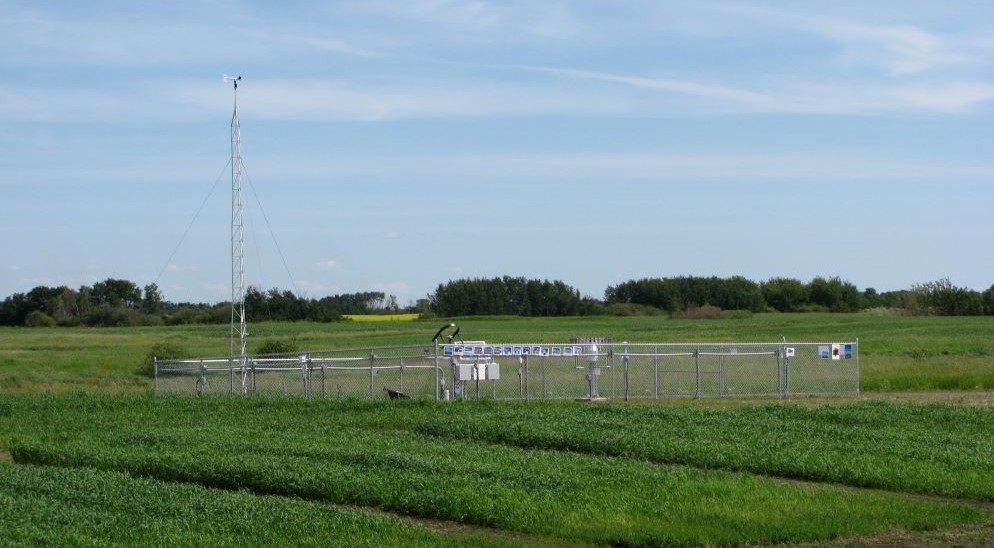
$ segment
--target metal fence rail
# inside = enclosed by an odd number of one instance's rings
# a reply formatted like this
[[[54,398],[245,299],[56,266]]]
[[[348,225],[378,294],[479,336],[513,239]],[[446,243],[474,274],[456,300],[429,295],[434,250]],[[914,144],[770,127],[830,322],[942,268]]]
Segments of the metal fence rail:
[[[474,343],[384,347],[320,351],[296,354],[155,361],[155,393],[251,395],[375,399],[388,397],[434,399],[495,399],[518,400],[547,399],[637,399],[813,395],[859,395],[860,386],[858,341],[834,343],[707,343],[495,344]]]

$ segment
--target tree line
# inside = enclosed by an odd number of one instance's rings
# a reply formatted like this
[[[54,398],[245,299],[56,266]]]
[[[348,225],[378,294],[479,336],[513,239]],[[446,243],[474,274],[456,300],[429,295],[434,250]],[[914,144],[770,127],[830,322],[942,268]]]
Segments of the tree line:
[[[128,280],[110,278],[104,281],[74,289],[64,286],[54,287],[38,286],[25,293],[15,293],[0,302],[0,325],[38,327],[75,326],[115,327],[143,325],[223,324],[231,321],[231,303],[174,303],[166,300],[155,283],[141,287]],[[397,310],[396,298],[380,292],[364,292],[329,296],[318,299],[309,299],[276,289],[265,291],[250,286],[246,291],[245,300],[246,315],[254,320],[291,321],[304,320],[329,322],[341,320],[344,314],[367,314],[376,312]]]
[[[911,315],[994,315],[994,285],[982,292],[955,286],[946,278],[914,285],[906,290],[879,292],[870,287],[860,292],[854,284],[836,277],[816,277],[808,282],[779,276],[759,283],[737,275],[729,278],[688,276],[631,280],[606,288],[603,299],[581,296],[580,291],[564,282],[505,276],[454,280],[439,284],[433,293],[402,308],[394,296],[378,292],[362,292],[329,296],[316,299],[299,296],[288,290],[248,288],[245,297],[246,313],[251,320],[339,322],[345,314],[365,314],[403,311],[443,317],[484,315],[547,316],[661,314],[679,316],[699,309],[748,312],[854,312],[877,307]],[[231,319],[231,303],[175,303],[167,301],[155,283],[141,287],[128,280],[109,278],[101,282],[79,288],[38,286],[25,293],[15,293],[0,303],[0,326],[114,326],[228,323]]]
[[[551,316],[572,316],[591,313],[596,301],[581,298],[579,291],[563,282],[504,276],[490,279],[462,279],[440,284],[429,298],[429,306],[433,313],[443,317],[481,315],[509,315],[546,317]]]
[[[672,314],[696,307],[713,306],[727,310],[795,312],[853,312],[878,308],[891,309],[910,315],[994,315],[994,285],[982,292],[955,286],[947,278],[915,285],[906,290],[878,292],[872,287],[860,292],[854,284],[836,277],[816,277],[806,284],[798,279],[778,277],[758,283],[739,276],[727,278],[701,277],[649,278],[629,281],[608,288],[605,293],[605,303],[629,303],[654,307]]]

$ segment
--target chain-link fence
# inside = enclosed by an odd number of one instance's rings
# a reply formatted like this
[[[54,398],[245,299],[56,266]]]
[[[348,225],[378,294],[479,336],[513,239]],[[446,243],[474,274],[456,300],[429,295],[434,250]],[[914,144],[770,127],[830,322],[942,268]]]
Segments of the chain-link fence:
[[[651,399],[680,396],[699,398],[728,396],[859,395],[860,372],[858,342],[828,343],[707,343],[697,344],[613,343],[588,339],[567,344],[487,344],[482,342],[319,351],[299,354],[182,360],[155,360],[155,392],[162,393],[256,395],[328,398],[519,399]]]

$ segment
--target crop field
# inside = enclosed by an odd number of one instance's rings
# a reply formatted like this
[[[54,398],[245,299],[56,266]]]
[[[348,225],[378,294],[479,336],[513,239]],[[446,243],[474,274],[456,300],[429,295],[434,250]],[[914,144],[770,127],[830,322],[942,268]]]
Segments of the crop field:
[[[295,544],[357,546],[409,545],[436,546],[477,546],[498,545],[484,538],[467,535],[443,535],[397,518],[282,497],[257,496],[249,493],[206,488],[198,485],[142,479],[126,474],[83,468],[20,466],[0,463],[0,537],[6,546],[83,546],[277,546],[290,542]]]
[[[638,403],[527,402],[306,400],[299,397],[157,397],[150,394],[151,379],[137,373],[150,348],[165,341],[199,357],[226,353],[227,325],[113,329],[0,329],[0,538],[13,545],[107,545],[580,546],[809,545],[992,545],[994,539],[994,327],[988,318],[883,318],[858,315],[764,315],[738,320],[679,321],[654,318],[456,319],[467,339],[557,342],[576,336],[605,336],[632,342],[775,341],[782,332],[790,341],[860,339],[864,398],[798,398],[781,401],[665,399]],[[255,324],[253,340],[291,339],[303,350],[425,343],[442,321]],[[921,400],[967,401],[981,405],[928,403]]]
[[[4,397],[0,402],[1,443],[14,463],[0,467],[3,485],[20,486],[0,504],[15,509],[41,500],[57,514],[51,523],[73,524],[96,511],[67,485],[44,481],[41,466],[74,471],[66,477],[96,484],[95,500],[133,481],[141,488],[129,498],[113,497],[119,510],[139,503],[151,509],[88,534],[124,535],[143,530],[167,529],[177,545],[200,529],[222,534],[229,526],[248,536],[256,526],[295,543],[323,534],[336,539],[336,526],[360,538],[378,523],[340,512],[331,504],[370,508],[383,512],[384,544],[433,543],[431,535],[444,534],[453,543],[475,538],[495,542],[655,545],[743,544],[818,541],[898,530],[916,531],[968,524],[990,524],[993,516],[981,503],[994,500],[994,459],[989,435],[994,409],[867,402],[822,408],[764,405],[723,410],[615,404],[592,406],[571,402],[528,404],[401,402],[310,402],[298,399],[178,398],[76,395]],[[309,522],[275,524],[258,516],[282,499],[289,505],[274,515],[308,515],[292,505],[317,504],[335,518],[320,526]],[[455,535],[399,521],[398,516],[472,527]],[[216,497],[219,508],[177,516],[168,506],[188,498],[207,507]],[[932,439],[952,422],[958,427],[944,438],[961,440],[951,447]],[[34,517],[18,512],[28,534],[40,525]],[[243,509],[238,525],[223,517],[232,505]],[[840,441],[837,430],[847,425],[851,434]],[[728,435],[733,425],[746,432],[742,437]],[[780,434],[769,429],[777,424],[791,425]],[[943,498],[924,498],[910,493],[934,494]],[[915,465],[927,455],[932,463]]]

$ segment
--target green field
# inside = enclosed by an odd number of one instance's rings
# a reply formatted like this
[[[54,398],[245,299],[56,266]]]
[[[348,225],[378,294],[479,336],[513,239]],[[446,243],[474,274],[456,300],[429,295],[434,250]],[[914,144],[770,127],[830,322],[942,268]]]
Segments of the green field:
[[[358,545],[381,546],[495,545],[605,545],[906,544],[990,545],[994,540],[994,323],[988,318],[923,318],[817,314],[769,315],[737,320],[672,320],[656,318],[456,319],[466,340],[561,342],[575,336],[605,336],[632,342],[750,342],[860,339],[864,397],[784,400],[673,399],[639,403],[378,401],[152,396],[150,379],[137,373],[152,346],[165,342],[197,356],[224,355],[228,347],[227,325],[113,329],[0,329],[0,538],[12,545]],[[443,321],[253,324],[253,345],[272,338],[293,339],[301,350],[426,343]],[[923,400],[980,404],[929,403]]]
[[[615,341],[646,342],[774,342],[784,335],[788,341],[859,340],[864,391],[994,390],[994,317],[881,317],[865,314],[760,314],[744,320],[671,320],[657,317],[527,318],[456,319],[466,340],[516,341],[542,343],[563,342],[577,336],[612,337]],[[45,391],[68,392],[81,389],[118,393],[133,393],[151,390],[152,380],[135,374],[146,354],[158,343],[169,343],[182,349],[191,357],[222,356],[229,352],[229,327],[225,325],[128,328],[0,328],[0,393]],[[302,351],[390,345],[427,343],[443,321],[399,321],[395,322],[265,323],[250,325],[250,350],[270,338],[293,339]],[[101,367],[109,357],[111,361],[102,375]]]
[[[1,443],[15,463],[90,471],[83,476],[114,484],[124,475],[166,481],[161,493],[178,483],[240,494],[371,508],[390,514],[471,526],[473,532],[490,531],[489,540],[502,541],[502,531],[527,544],[551,542],[638,545],[742,544],[816,541],[899,530],[916,531],[968,524],[991,524],[992,515],[974,502],[994,500],[994,458],[988,435],[994,412],[986,408],[867,403],[820,409],[775,405],[722,409],[614,404],[595,406],[566,402],[528,404],[330,401],[77,395],[73,396],[17,396],[0,399]],[[189,538],[169,510],[119,519],[109,534],[145,528],[144,519],[168,521],[161,527],[179,528],[176,539]],[[35,480],[12,505],[29,504],[33,497],[78,499],[63,487]],[[938,450],[931,439],[950,420],[959,427],[946,437],[962,442]],[[289,542],[305,542],[314,532],[307,523],[285,525]],[[211,510],[202,519],[184,518],[190,529],[218,527],[226,523]],[[404,534],[427,536],[425,529],[404,530],[393,520],[383,526],[401,536],[384,544],[407,544]],[[796,425],[780,435],[769,431],[770,424]],[[73,523],[72,507],[53,522]],[[729,424],[753,434],[729,437]],[[837,428],[846,423],[851,436],[839,441]],[[930,493],[950,498],[929,500],[910,493]],[[189,490],[174,496],[207,497],[201,491]],[[224,499],[225,504],[253,505],[251,501]],[[934,465],[914,464],[928,453]],[[5,481],[25,481],[9,470]],[[138,503],[119,499],[117,509]],[[252,527],[275,527],[267,521]],[[880,428],[881,422],[900,427]]]

